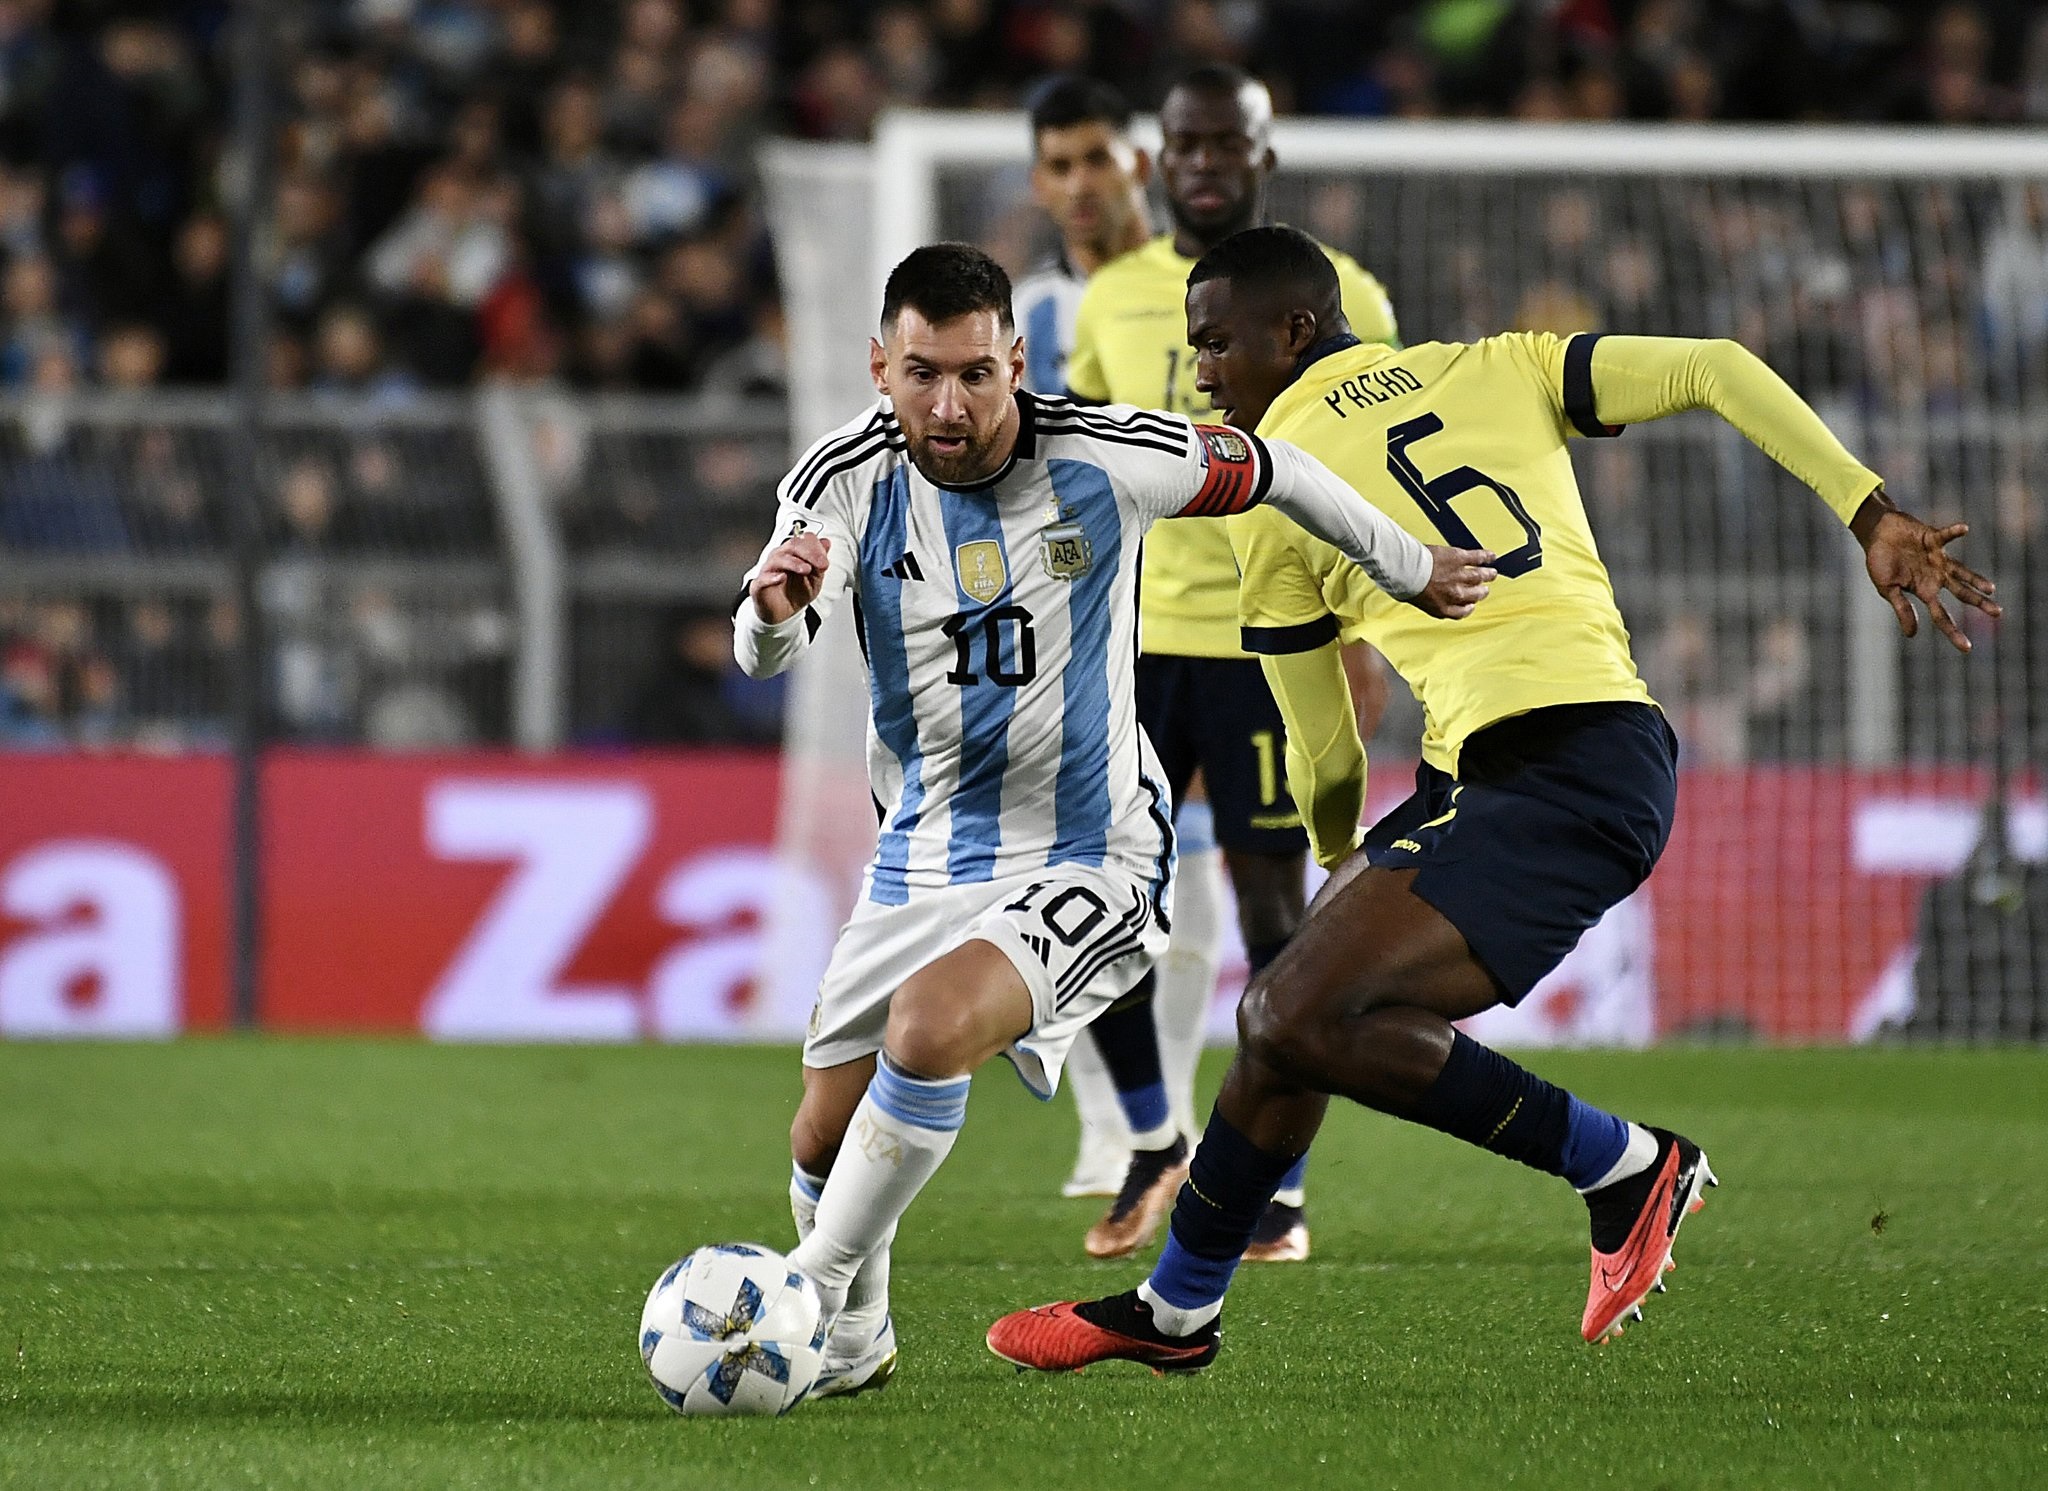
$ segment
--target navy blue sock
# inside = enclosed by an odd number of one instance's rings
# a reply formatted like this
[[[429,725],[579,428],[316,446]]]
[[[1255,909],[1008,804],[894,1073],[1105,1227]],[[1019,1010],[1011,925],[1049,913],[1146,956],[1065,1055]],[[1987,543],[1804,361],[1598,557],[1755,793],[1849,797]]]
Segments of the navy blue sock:
[[[1156,1130],[1168,1121],[1169,1111],[1163,1079],[1153,1005],[1155,981],[1149,972],[1131,992],[1095,1019],[1090,1030],[1117,1092],[1119,1104],[1133,1133],[1141,1135]]]
[[[1549,1174],[1561,1176],[1578,1188],[1590,1186],[1611,1168],[1627,1146],[1627,1122],[1589,1105],[1459,1031],[1442,1072],[1408,1116],[1413,1120]]]
[[[1148,1281],[1160,1298],[1179,1308],[1195,1308],[1221,1300],[1258,1222],[1283,1178],[1301,1157],[1294,1154],[1274,1154],[1259,1148],[1214,1109],[1173,1210],[1167,1243]]]

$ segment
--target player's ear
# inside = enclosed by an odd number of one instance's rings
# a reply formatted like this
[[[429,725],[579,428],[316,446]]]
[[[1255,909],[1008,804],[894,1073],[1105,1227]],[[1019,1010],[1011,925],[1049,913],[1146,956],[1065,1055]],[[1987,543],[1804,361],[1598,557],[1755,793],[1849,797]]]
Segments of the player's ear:
[[[885,395],[889,393],[887,374],[887,358],[885,348],[879,340],[870,337],[870,371],[871,379],[877,391]]]
[[[1317,342],[1320,329],[1315,314],[1305,309],[1297,309],[1288,313],[1285,338],[1285,349],[1290,356],[1297,358]]]
[[[1131,177],[1141,189],[1149,185],[1153,170],[1153,161],[1150,153],[1143,148],[1135,148]]]
[[[1012,343],[1008,356],[1012,387],[1023,387],[1027,366],[1025,337],[1019,333]]]

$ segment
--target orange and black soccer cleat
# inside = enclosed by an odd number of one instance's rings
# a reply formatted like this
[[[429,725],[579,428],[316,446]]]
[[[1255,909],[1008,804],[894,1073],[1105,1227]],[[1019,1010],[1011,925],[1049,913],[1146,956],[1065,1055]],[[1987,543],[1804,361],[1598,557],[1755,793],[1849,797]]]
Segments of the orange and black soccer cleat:
[[[1651,1292],[1663,1290],[1662,1275],[1670,1267],[1673,1244],[1684,1217],[1704,1205],[1701,1192],[1718,1182],[1699,1147],[1683,1137],[1665,1130],[1651,1129],[1660,1146],[1655,1160],[1643,1171],[1586,1194],[1592,1225],[1592,1248],[1589,1293],[1581,1328],[1583,1339],[1596,1344],[1621,1334],[1624,1318],[1642,1319],[1641,1305]]]
[[[1133,1291],[1097,1300],[1048,1304],[1009,1314],[991,1325],[986,1338],[990,1351],[1022,1369],[1077,1372],[1096,1362],[1126,1359],[1150,1367],[1157,1373],[1198,1371],[1214,1361],[1220,1348],[1220,1317],[1186,1336],[1168,1336],[1153,1327],[1150,1307]]]
[[[1243,1256],[1243,1262],[1304,1262],[1310,1255],[1310,1237],[1304,1208],[1273,1201],[1261,1216]]]
[[[1177,1136],[1167,1149],[1133,1151],[1121,1188],[1104,1216],[1089,1229],[1083,1245],[1090,1258],[1105,1259],[1124,1257],[1149,1244],[1172,1208],[1189,1168],[1189,1150],[1185,1139]]]

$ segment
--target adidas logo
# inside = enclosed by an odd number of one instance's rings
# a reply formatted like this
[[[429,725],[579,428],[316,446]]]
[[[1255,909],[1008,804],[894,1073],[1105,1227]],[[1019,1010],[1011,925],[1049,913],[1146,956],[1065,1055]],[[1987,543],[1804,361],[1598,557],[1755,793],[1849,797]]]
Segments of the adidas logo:
[[[910,580],[922,581],[924,577],[913,553],[906,551],[899,559],[882,571],[884,575],[901,581]]]
[[[1039,958],[1042,965],[1049,965],[1050,945],[1050,940],[1042,935],[1030,934],[1023,934],[1023,940]]]

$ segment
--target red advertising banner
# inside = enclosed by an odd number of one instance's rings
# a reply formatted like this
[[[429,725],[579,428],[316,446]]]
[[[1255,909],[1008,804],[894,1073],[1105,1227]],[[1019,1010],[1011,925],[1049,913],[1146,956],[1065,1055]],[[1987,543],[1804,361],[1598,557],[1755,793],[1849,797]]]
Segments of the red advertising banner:
[[[445,1039],[633,1040],[744,1036],[759,1023],[753,984],[763,923],[777,892],[771,848],[779,770],[772,756],[690,755],[530,760],[512,756],[388,757],[285,751],[269,759],[264,776],[265,868],[264,1024],[277,1030],[414,1029]]]
[[[224,1023],[227,1003],[227,922],[230,768],[224,757],[85,757],[56,755],[0,755],[0,1036],[155,1038]]]
[[[275,1030],[385,1030],[475,1040],[793,1039],[834,936],[833,888],[772,852],[780,767],[773,757],[719,754],[387,757],[289,750],[272,753],[264,767],[262,1023]],[[1482,1017],[1478,1030],[1495,1041],[1641,1043],[1662,1034],[1716,1031],[1794,1040],[1860,1039],[1909,1011],[1916,916],[1927,883],[1961,868],[1981,832],[1987,778],[1969,770],[1854,772],[1815,766],[1687,772],[1674,836],[1650,885],[1611,914],[1519,1009]],[[0,756],[0,1036],[148,1037],[223,1026],[227,1012],[229,767],[223,758]],[[2048,804],[2030,794],[2013,802],[2007,835],[2022,858],[2048,856]],[[1375,810],[1397,799],[1406,774],[1375,764]],[[1228,951],[1213,1027],[1226,1034],[1236,991]]]

